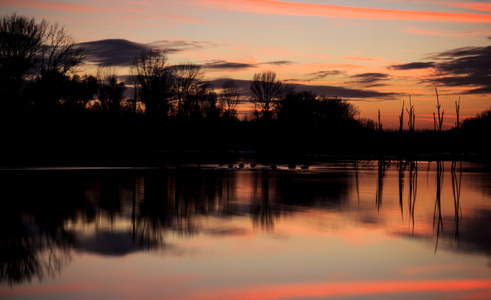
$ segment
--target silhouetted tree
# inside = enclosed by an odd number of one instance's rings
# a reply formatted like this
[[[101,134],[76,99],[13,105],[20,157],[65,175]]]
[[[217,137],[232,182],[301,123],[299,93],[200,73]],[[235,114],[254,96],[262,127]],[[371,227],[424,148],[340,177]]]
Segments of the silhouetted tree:
[[[406,110],[408,114],[408,127],[411,135],[411,139],[414,134],[415,122],[415,109],[413,105],[411,103],[411,97],[409,94],[409,110],[407,107]]]
[[[314,117],[316,106],[316,101],[317,95],[310,91],[298,91],[288,86],[285,89],[284,97],[277,103],[275,111],[277,116],[279,131],[283,144],[282,148],[286,150],[295,152],[305,150],[312,144],[312,140],[315,139],[314,126],[315,121]]]
[[[376,126],[376,122],[374,120],[367,118],[362,118],[358,120],[358,121],[361,127],[371,131],[375,131]]]
[[[80,76],[75,74],[67,83],[67,92],[63,102],[64,109],[67,111],[74,111],[81,112],[85,110],[89,102],[94,99],[98,92],[98,83],[97,78],[91,75]]]
[[[193,104],[191,116],[195,118],[206,118],[210,120],[216,119],[220,116],[221,112],[221,108],[217,106],[217,95],[209,84],[202,83],[194,93],[188,96],[189,102]]]
[[[314,122],[315,126],[314,131],[316,134],[316,141],[315,145],[316,149],[332,152],[334,151],[343,152],[354,149],[348,145],[353,143],[356,139],[353,134],[355,129],[360,125],[355,118],[359,113],[357,108],[350,103],[339,98],[333,98],[325,97],[315,101],[314,118]]]
[[[188,63],[176,65],[172,67],[173,75],[173,88],[177,101],[177,116],[189,117],[197,104],[195,101],[199,98],[193,96],[199,93],[202,88],[203,82],[202,80],[204,75],[200,65]]]
[[[443,110],[440,114],[440,112],[441,106],[439,102],[439,97],[436,86],[435,89],[435,91],[437,100],[437,104],[436,106],[437,110],[437,114],[436,115],[434,111],[433,113],[434,121],[434,128],[435,132],[437,132],[441,133],[442,129],[444,112]]]
[[[280,100],[276,106],[276,112],[278,119],[285,123],[290,123],[305,124],[309,123],[312,124],[314,115],[317,96],[314,92],[310,91],[297,91],[292,88],[286,88],[285,96]]]
[[[459,129],[461,124],[460,121],[460,95],[458,101],[455,101],[456,114],[456,118],[455,127],[457,129]]]
[[[46,35],[46,30],[47,24],[44,20],[38,25],[33,17],[31,19],[13,14],[9,16],[2,16],[0,19],[0,97],[4,103],[1,104],[8,110],[18,106],[20,100],[26,77],[33,74],[34,70],[40,59],[39,55],[43,48]]]
[[[336,97],[332,98],[328,97],[324,97],[318,101],[316,112],[316,116],[317,122],[322,123],[327,123],[335,128],[341,126],[339,125],[353,124],[356,117],[359,113],[358,109],[355,106],[348,102]]]
[[[253,77],[253,81],[251,82],[250,89],[252,93],[251,103],[253,104],[253,113],[256,118],[260,120],[269,120],[273,118],[275,108],[278,99],[281,95],[281,82],[276,79],[276,73],[271,71],[265,71],[267,72],[255,73]]]
[[[68,74],[81,64],[84,57],[84,50],[80,46],[76,45],[74,38],[70,36],[64,27],[56,23],[47,26],[45,33],[44,42],[40,55],[41,57],[38,68],[39,68],[37,79],[37,96],[34,104],[39,108],[49,111],[58,107],[61,102],[68,97],[71,92],[67,87],[69,84],[70,78]]]
[[[172,75],[170,70],[167,65],[167,57],[164,51],[157,50],[144,50],[134,60],[132,68],[132,73],[134,80],[136,90],[141,102],[145,104],[145,114],[148,116],[157,117],[166,117],[171,109]]]
[[[40,74],[55,72],[65,76],[77,66],[80,65],[84,57],[84,49],[77,45],[73,37],[69,35],[65,27],[61,26],[57,23],[48,26],[45,35],[45,43],[42,48],[43,52],[40,68]]]
[[[69,90],[67,88],[69,84],[70,77],[55,71],[48,72],[45,72],[37,76],[35,81],[31,83],[32,94],[28,99],[35,108],[43,113],[54,113],[61,108],[61,99],[66,97]]]
[[[240,92],[238,86],[234,80],[226,80],[223,84],[220,96],[220,105],[223,109],[223,113],[225,118],[231,120],[237,120],[237,112],[236,108],[239,102]]]
[[[484,158],[489,160],[489,154],[491,150],[491,146],[486,137],[491,130],[491,108],[488,108],[474,117],[466,119],[462,122],[461,128],[462,134],[460,135],[462,138],[462,146],[470,152],[476,152],[482,154]]]
[[[297,91],[293,88],[287,87],[283,98],[279,101],[275,107],[275,113],[282,126],[289,131],[302,128],[308,126],[313,126],[315,121],[314,118],[316,107],[317,95],[311,91]]]
[[[0,19],[0,95],[9,102],[8,108],[19,106],[23,90],[29,77],[36,78],[36,84],[32,89],[36,91],[30,95],[35,95],[35,104],[39,107],[52,107],[65,97],[66,90],[60,87],[65,87],[69,78],[67,74],[83,61],[83,49],[76,45],[74,40],[63,27],[56,24],[49,25],[44,20],[38,24],[34,20],[14,15],[5,16]]]
[[[102,110],[107,112],[112,115],[117,116],[120,114],[120,110],[126,88],[124,82],[118,82],[116,73],[112,70],[104,68],[100,68],[98,71],[99,91],[99,100],[101,103]]]
[[[279,128],[275,131],[280,132],[283,146],[283,151],[304,152],[317,151],[323,149],[322,151],[335,149],[343,143],[347,142],[349,136],[353,136],[353,130],[363,127],[355,118],[358,114],[357,108],[348,102],[338,98],[319,97],[311,91],[298,91],[288,86],[284,88],[284,96],[276,105],[276,113]]]
[[[403,132],[403,128],[404,112],[404,100],[402,103],[401,115],[400,113],[399,120],[399,132],[401,136]]]

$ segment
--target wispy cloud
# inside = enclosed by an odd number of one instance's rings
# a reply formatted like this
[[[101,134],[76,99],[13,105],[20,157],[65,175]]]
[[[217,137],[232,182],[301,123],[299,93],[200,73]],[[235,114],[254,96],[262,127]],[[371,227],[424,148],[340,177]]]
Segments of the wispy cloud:
[[[491,15],[485,14],[426,11],[420,11],[389,9],[360,7],[311,3],[290,2],[278,0],[239,0],[235,1],[221,0],[208,0],[200,3],[201,5],[212,6],[219,9],[231,11],[250,13],[280,15],[313,16],[335,18],[360,19],[393,20],[432,21],[454,22],[491,23]]]
[[[93,7],[87,5],[79,4],[71,4],[61,3],[42,1],[18,0],[4,0],[2,4],[6,6],[13,7],[28,8],[32,9],[51,10],[67,12],[80,12],[97,11],[97,9]]]
[[[258,66],[256,64],[246,63],[233,62],[222,60],[213,60],[215,61],[208,62],[203,64],[203,67],[209,69],[223,69],[234,70],[239,69],[254,68]]]
[[[289,65],[293,63],[292,61],[280,60],[282,61],[273,61],[260,63],[244,62],[237,61],[237,62],[232,61],[220,60],[212,60],[203,64],[203,67],[209,69],[230,69],[235,70],[239,69],[256,68],[264,65],[273,66],[278,66]]]
[[[280,61],[276,61],[266,62],[262,64],[271,65],[278,66],[289,65],[293,63],[292,61],[282,60]]]
[[[315,72],[308,74],[312,76],[313,76],[313,80],[315,79],[319,79],[324,78],[328,76],[336,76],[344,74],[345,73],[339,70],[324,70],[322,71]]]
[[[216,46],[216,44],[212,42],[206,41],[195,41],[175,40],[159,40],[147,44],[153,48],[156,48],[164,50],[168,52],[176,52],[183,51],[191,49],[203,49],[201,48]]]
[[[389,79],[389,75],[384,73],[360,73],[362,74],[357,74],[350,77],[355,81],[347,82],[348,84],[352,84],[361,85],[367,87],[374,87],[386,85],[380,82]]]
[[[338,76],[346,74],[342,71],[338,70],[321,70],[323,71],[318,71],[306,74],[305,77],[308,77],[305,79],[301,79],[297,78],[284,80],[284,81],[291,82],[310,82],[319,80],[331,76]]]
[[[421,69],[430,68],[434,66],[434,63],[432,62],[410,62],[412,63],[400,64],[396,65],[392,65],[388,67],[389,69],[398,70],[406,70]]]
[[[138,43],[123,39],[104,39],[106,40],[101,40],[86,42],[78,44],[86,50],[86,59],[88,62],[95,63],[99,65],[124,66],[129,66],[132,64],[134,57],[144,50],[149,49],[159,49],[168,53],[172,53],[195,49],[200,49],[206,47],[210,47],[215,44],[210,42],[194,41],[172,40],[161,40],[146,44]]]

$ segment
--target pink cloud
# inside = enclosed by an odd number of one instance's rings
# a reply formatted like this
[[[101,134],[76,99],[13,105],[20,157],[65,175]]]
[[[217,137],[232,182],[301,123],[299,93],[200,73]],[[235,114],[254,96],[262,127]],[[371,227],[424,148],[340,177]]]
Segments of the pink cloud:
[[[414,27],[410,27],[405,29],[402,31],[406,33],[419,34],[428,35],[441,36],[445,36],[445,34],[441,32],[435,31],[425,30]]]
[[[458,265],[443,265],[416,267],[412,267],[401,270],[403,271],[401,272],[407,275],[424,274],[444,273],[442,272],[445,272],[463,270],[465,269],[465,266],[460,264],[456,264]]]
[[[459,33],[455,32],[445,31],[440,31],[436,29],[432,30],[422,29],[414,27],[409,27],[402,30],[402,31],[406,33],[417,34],[425,35],[442,36],[462,37],[483,36],[487,36],[491,35],[491,30],[477,30]]]
[[[78,12],[97,11],[97,9],[90,7],[82,5],[72,4],[67,4],[48,2],[41,1],[19,0],[7,0],[3,2],[3,5],[14,7],[20,7],[32,9],[53,10],[57,11]]]
[[[6,289],[2,292],[6,293],[3,296],[12,297],[39,295],[55,294],[81,291],[96,287],[96,285],[80,284],[72,283],[74,284],[62,284],[43,286],[26,286],[21,289]],[[100,284],[99,287],[103,287]]]
[[[487,3],[475,3],[457,2],[453,2],[455,3],[450,2],[445,5],[447,5],[451,7],[462,8],[471,10],[484,11],[491,11],[491,4]]]
[[[483,14],[422,11],[415,11],[391,9],[371,8],[321,4],[309,3],[289,2],[278,0],[239,0],[235,1],[221,0],[208,0],[200,3],[203,5],[212,6],[224,10],[263,14],[284,15],[313,16],[339,18],[360,19],[395,20],[434,21],[491,23],[491,15]]]
[[[132,15],[124,17],[120,15],[117,17],[126,19],[141,20],[142,18],[145,20],[164,20],[173,22],[199,24],[208,23],[203,19],[182,14],[160,13],[162,9],[158,7],[154,7],[155,3],[147,2],[143,2],[139,3],[138,7],[125,7],[119,3],[115,3],[114,5],[120,8],[114,8],[100,5],[96,6],[73,4],[66,4],[54,2],[25,0],[5,0],[2,5],[14,8],[24,8],[48,11],[74,12],[78,13],[83,12],[90,12],[110,14],[113,13],[127,13]]]

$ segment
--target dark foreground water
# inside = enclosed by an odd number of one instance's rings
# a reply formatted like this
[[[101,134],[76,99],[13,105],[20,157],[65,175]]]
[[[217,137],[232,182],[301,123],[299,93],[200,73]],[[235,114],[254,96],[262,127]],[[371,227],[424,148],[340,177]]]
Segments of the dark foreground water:
[[[465,163],[452,170],[452,165],[421,162],[416,165],[380,165],[376,162],[361,162],[357,164],[329,164],[312,166],[307,170],[281,168],[230,169],[218,166],[161,170],[153,169],[32,169],[0,171],[0,299],[343,299],[491,299],[491,172],[479,165]]]

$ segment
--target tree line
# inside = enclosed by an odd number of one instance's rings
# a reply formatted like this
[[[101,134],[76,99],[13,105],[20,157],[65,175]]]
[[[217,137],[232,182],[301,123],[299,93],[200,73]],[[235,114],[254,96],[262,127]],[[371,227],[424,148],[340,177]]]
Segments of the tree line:
[[[205,80],[205,73],[200,65],[191,63],[169,64],[166,51],[149,49],[136,54],[128,77],[123,81],[110,66],[100,66],[96,75],[77,75],[78,67],[83,64],[85,52],[62,26],[13,14],[0,17],[0,118],[4,161],[47,160],[52,163],[83,158],[98,161],[106,161],[111,158],[126,161],[148,159],[155,160],[159,153],[182,153],[188,151],[220,153],[219,157],[232,152],[258,153],[268,158],[285,156],[304,160],[306,155],[332,154],[337,155],[400,153],[404,143],[413,145],[426,143],[427,133],[401,141],[402,132],[396,137],[395,133],[383,132],[381,122],[360,119],[357,107],[342,99],[317,95],[311,91],[297,91],[291,86],[282,84],[273,70],[255,73],[250,84],[251,119],[239,120],[237,111],[239,103],[245,98],[235,80],[226,80],[218,90]],[[476,128],[477,120],[465,121],[459,129]],[[452,134],[450,141],[457,135]]]

